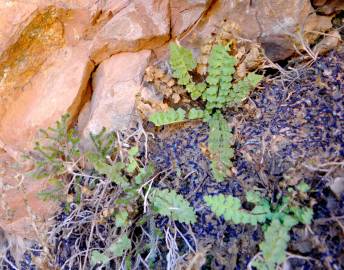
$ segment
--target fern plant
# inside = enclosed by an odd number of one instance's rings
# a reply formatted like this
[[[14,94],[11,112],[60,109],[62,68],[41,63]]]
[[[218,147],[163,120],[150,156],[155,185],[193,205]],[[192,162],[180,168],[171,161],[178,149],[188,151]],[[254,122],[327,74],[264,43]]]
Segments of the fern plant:
[[[248,96],[250,90],[258,84],[262,78],[262,76],[254,73],[250,73],[243,79],[233,83],[233,75],[235,72],[235,67],[236,61],[234,57],[228,54],[229,45],[225,46],[220,44],[214,45],[210,53],[208,64],[207,77],[205,81],[197,84],[193,81],[192,77],[189,72],[193,70],[196,66],[196,62],[193,57],[191,51],[181,46],[171,42],[170,49],[170,62],[173,72],[173,77],[177,79],[179,84],[184,86],[190,94],[192,99],[195,100],[202,97],[202,100],[206,102],[206,109],[211,112],[214,109],[220,109],[229,105],[232,106],[239,103]]]
[[[276,205],[271,204],[266,198],[262,197],[260,193],[254,192],[246,192],[246,201],[255,205],[253,209],[249,211],[242,208],[240,200],[232,196],[225,196],[221,194],[214,196],[205,196],[204,199],[207,204],[215,214],[217,216],[223,216],[225,220],[237,224],[252,224],[250,225],[264,224],[266,229],[264,231],[264,240],[259,246],[262,253],[262,259],[258,259],[251,264],[259,270],[274,270],[277,266],[285,261],[286,257],[286,251],[290,237],[289,232],[291,228],[299,223],[306,224],[310,224],[313,216],[313,212],[311,208],[298,206],[292,199],[291,192],[280,199],[280,203]],[[302,185],[303,190],[308,190],[306,184]]]
[[[204,82],[199,83],[195,83],[190,73],[196,66],[196,62],[191,51],[174,43],[170,43],[170,64],[173,70],[172,74],[177,80],[179,85],[185,86],[186,90],[190,93],[192,99],[195,100],[201,97],[206,104],[207,115],[211,114],[214,109],[221,109],[229,105],[232,106],[239,103],[248,96],[250,90],[258,84],[263,76],[254,73],[250,73],[243,79],[237,82],[233,82],[233,75],[235,72],[235,67],[236,61],[234,57],[228,54],[229,45],[225,46],[218,44],[212,47],[209,59],[208,75]],[[169,111],[160,113],[154,113],[149,120],[158,126],[180,122],[184,120],[185,116],[185,111],[181,109],[176,110],[170,109]],[[190,111],[189,119],[193,120],[201,116],[200,112],[195,116],[194,111]]]
[[[73,164],[80,157],[79,140],[74,129],[68,130],[68,123],[70,118],[70,114],[66,114],[61,117],[61,120],[57,121],[55,127],[50,127],[46,130],[40,129],[40,141],[36,142],[33,151],[28,155],[25,156],[34,162],[34,170],[30,173],[33,178],[40,179],[46,178],[48,182],[51,186],[38,194],[41,199],[46,200],[50,199],[55,200],[60,200],[63,198],[64,186],[63,184],[64,176],[68,174],[71,169],[69,164]]]
[[[219,111],[212,116],[208,119],[209,129],[208,148],[211,155],[211,167],[213,174],[214,178],[218,181],[223,181],[228,171],[232,165],[231,159],[234,157],[234,150],[232,147],[234,143],[233,136],[227,122]]]
[[[204,82],[198,83],[194,82],[190,72],[194,70],[196,66],[196,62],[191,51],[175,43],[170,43],[170,64],[173,71],[172,76],[177,79],[179,85],[184,85],[193,100],[200,98],[205,102],[205,111],[193,108],[187,113],[188,120],[203,119],[208,122],[210,130],[208,145],[211,156],[211,167],[214,177],[218,181],[223,181],[226,175],[226,171],[232,166],[231,160],[234,156],[233,143],[233,137],[224,118],[218,110],[228,106],[233,106],[239,103],[248,96],[250,90],[258,84],[263,76],[254,73],[250,73],[242,80],[234,82],[233,77],[236,61],[234,57],[228,54],[229,45],[225,46],[218,44],[213,46],[209,56],[207,76]],[[176,110],[172,109],[166,112],[156,112],[148,119],[157,126],[176,123],[185,121],[186,117],[186,112],[181,109]]]
[[[177,194],[175,190],[170,191],[166,189],[161,190],[159,189],[153,189],[150,199],[153,205],[153,210],[161,215],[168,216],[174,220],[181,222],[186,222],[184,223],[192,224],[196,222],[196,216],[194,210],[190,205],[188,201],[184,199],[181,195]]]

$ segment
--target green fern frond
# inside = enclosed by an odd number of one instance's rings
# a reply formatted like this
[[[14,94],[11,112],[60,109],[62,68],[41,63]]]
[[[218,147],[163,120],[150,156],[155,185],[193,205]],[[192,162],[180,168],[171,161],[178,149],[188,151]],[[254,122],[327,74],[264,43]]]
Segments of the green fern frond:
[[[232,76],[235,71],[235,58],[229,55],[227,51],[227,47],[220,45],[215,45],[212,49],[209,59],[208,64],[208,75],[205,81],[208,83],[208,87],[203,94],[202,97],[203,100],[207,101],[206,107],[209,111],[215,108],[221,108],[225,106],[228,99],[229,92],[232,87]]]
[[[153,189],[150,199],[153,205],[153,210],[161,215],[169,216],[172,219],[180,222],[184,222],[190,224],[196,223],[196,216],[194,210],[190,205],[188,201],[181,196],[182,195],[177,194],[175,190],[170,191],[166,189],[162,190],[158,189]]]
[[[172,71],[172,76],[178,80],[178,84],[185,86],[188,93],[190,93],[192,100],[195,100],[202,96],[203,93],[206,88],[206,83],[201,83],[195,84],[192,79],[191,75],[188,73],[196,67],[196,62],[193,56],[191,51],[183,47],[178,45],[175,43],[170,43],[170,64],[172,68],[173,72]]]
[[[230,106],[240,102],[246,98],[249,94],[250,90],[256,87],[261,80],[262,80],[263,76],[253,73],[249,73],[245,78],[241,80],[234,84],[233,85],[233,89],[230,93],[228,101]]]
[[[227,122],[224,118],[221,113],[217,112],[210,118],[208,122],[210,131],[209,134],[208,144],[208,148],[211,154],[211,166],[214,177],[217,181],[223,181],[226,175],[226,172],[232,165],[231,159],[234,157],[234,150],[232,147],[234,143],[233,136]]]
[[[204,200],[214,213],[218,216],[223,216],[225,220],[239,225],[239,223],[256,225],[258,223],[265,224],[264,240],[259,246],[263,256],[255,260],[252,265],[259,270],[272,270],[276,269],[278,265],[282,264],[286,258],[286,250],[290,239],[289,232],[291,228],[299,223],[310,224],[313,217],[313,210],[310,208],[293,206],[295,202],[290,194],[281,198],[280,203],[276,206],[270,203],[266,198],[262,197],[260,193],[251,191],[246,193],[246,198],[247,202],[255,204],[255,206],[250,212],[241,208],[241,204],[239,199],[232,196],[217,195],[215,196],[205,196]]]
[[[186,86],[192,83],[192,79],[189,73],[189,71],[193,70],[196,66],[196,62],[193,57],[192,52],[186,48],[180,46],[175,43],[171,43],[170,46],[170,64],[173,70],[172,76],[177,79],[179,84],[182,85]]]
[[[264,223],[267,217],[271,210],[262,207],[256,210],[250,212],[243,209],[241,209],[241,203],[239,199],[229,195],[225,197],[225,196],[221,194],[214,196],[205,196],[204,200],[211,209],[218,217],[223,216],[226,221],[230,221],[236,224],[241,224],[239,223],[246,224],[257,225],[257,223]]]
[[[289,232],[289,228],[283,226],[277,219],[273,220],[264,233],[264,240],[259,246],[262,252],[266,269],[272,270],[276,269],[277,265],[278,265],[284,262],[286,258],[286,250],[290,239]]]
[[[170,64],[174,71],[181,71],[186,74],[189,71],[193,70],[196,66],[197,63],[193,57],[192,52],[186,48],[178,45],[175,43],[171,43],[170,46]]]
[[[155,126],[159,126],[176,123],[181,122],[185,120],[185,116],[186,112],[183,109],[179,108],[176,110],[175,110],[172,108],[171,107],[168,111],[164,112],[156,112],[152,114],[149,118],[149,122],[150,120]]]

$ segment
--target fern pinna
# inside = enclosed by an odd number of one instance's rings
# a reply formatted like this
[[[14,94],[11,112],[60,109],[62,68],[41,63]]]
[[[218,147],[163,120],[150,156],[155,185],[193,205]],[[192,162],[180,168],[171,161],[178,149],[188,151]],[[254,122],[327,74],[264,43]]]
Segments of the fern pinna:
[[[199,98],[202,94],[206,86],[206,85],[202,83],[198,84],[194,83],[189,72],[196,68],[196,62],[193,56],[191,51],[185,48],[174,43],[170,43],[170,64],[173,70],[172,76],[178,80],[178,84],[185,86],[187,90],[190,94],[192,99],[195,100]]]
[[[179,108],[176,110],[175,110],[172,108],[165,112],[157,112],[153,114],[149,117],[149,121],[151,121],[156,126],[160,126],[168,124],[176,123],[181,122],[185,120],[185,116],[186,112],[183,109]]]

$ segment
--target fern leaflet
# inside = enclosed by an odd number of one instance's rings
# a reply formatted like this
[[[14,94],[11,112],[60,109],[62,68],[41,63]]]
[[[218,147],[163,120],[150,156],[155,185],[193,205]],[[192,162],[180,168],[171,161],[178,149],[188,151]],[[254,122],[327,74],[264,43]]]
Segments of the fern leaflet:
[[[249,73],[245,78],[237,82],[237,83],[233,84],[233,88],[230,92],[228,100],[229,104],[229,105],[233,105],[242,101],[243,100],[248,96],[251,89],[257,86],[257,85],[261,80],[263,76],[253,73]]]
[[[235,224],[239,224],[241,223],[246,224],[257,225],[257,223],[264,223],[270,213],[269,204],[267,207],[263,207],[260,205],[255,209],[250,212],[241,208],[241,203],[239,199],[232,196],[226,196],[226,197],[222,194],[214,196],[205,196],[205,201],[214,213],[218,216],[223,216],[226,221],[230,221]]]
[[[176,110],[175,110],[171,108],[168,111],[164,112],[156,112],[152,114],[149,118],[149,122],[150,120],[155,126],[159,126],[176,123],[181,122],[185,120],[185,116],[186,112],[183,109],[179,108]]]
[[[186,222],[184,223],[192,224],[196,222],[196,216],[194,210],[190,205],[188,201],[184,199],[181,195],[177,194],[175,190],[170,191],[166,189],[162,190],[154,189],[151,196],[150,200],[153,204],[153,210],[161,215],[168,216],[174,220],[181,222]]]
[[[187,91],[190,93],[192,99],[195,100],[199,98],[202,94],[206,87],[206,84],[202,83],[196,84],[193,81],[189,71],[192,71],[196,66],[196,62],[193,56],[191,51],[183,47],[178,45],[175,43],[170,43],[170,64],[173,70],[172,76],[177,79],[179,84],[185,86]]]

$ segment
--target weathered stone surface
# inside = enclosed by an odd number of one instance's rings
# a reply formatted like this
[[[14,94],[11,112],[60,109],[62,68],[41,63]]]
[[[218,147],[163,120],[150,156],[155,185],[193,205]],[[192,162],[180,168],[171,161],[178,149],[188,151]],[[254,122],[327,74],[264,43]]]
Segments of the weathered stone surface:
[[[314,7],[317,8],[317,12],[328,15],[344,10],[344,1],[342,0],[313,0],[311,1]]]
[[[226,18],[226,30],[231,32],[240,37],[254,41],[261,41],[268,56],[273,56],[273,60],[282,60],[289,56],[295,51],[293,45],[301,43],[297,31],[302,28],[306,31],[325,31],[331,27],[331,18],[317,15],[313,12],[314,10],[309,1],[297,0],[283,1],[285,0],[261,0],[253,1],[251,6],[250,1],[218,1],[212,5],[210,10],[195,30],[184,42],[191,47],[196,47],[211,36],[211,33],[216,33],[221,22]],[[314,40],[313,34],[310,40]]]
[[[341,39],[341,37],[338,31],[336,30],[334,30],[330,32],[314,47],[314,51],[318,54],[324,54],[337,47]]]
[[[50,54],[60,48],[64,45],[64,31],[62,22],[58,18],[64,15],[64,10],[59,10],[54,8],[50,8],[41,12],[36,12],[32,19],[22,31],[16,42],[10,45],[0,56],[0,120],[8,106],[11,106],[13,100],[17,99],[21,93],[24,86],[28,84],[33,76],[39,71],[41,66]]]
[[[0,54],[13,42],[18,38],[20,32],[25,25],[29,23],[29,19],[33,12],[37,9],[36,5],[32,4],[33,3],[26,2],[0,1]]]
[[[69,33],[71,30],[76,36],[79,35],[80,25],[85,23],[85,18],[89,24],[90,20],[90,16],[92,12],[92,7],[96,7],[96,0],[65,0],[61,1],[55,0],[32,0],[28,1],[16,0],[4,0],[0,2],[0,55],[8,47],[12,44],[15,43],[21,34],[22,30],[26,27],[39,12],[44,13],[44,10],[51,6],[54,9],[64,9],[69,11],[69,21],[77,16],[77,20],[73,20],[73,25],[67,25],[66,29],[67,31],[67,35],[71,35]]]
[[[331,189],[335,195],[339,198],[340,198],[340,197],[344,192],[344,177],[336,177],[334,180],[334,181],[330,186]]]
[[[111,12],[113,15],[117,13],[121,10],[126,7],[130,4],[130,0],[108,0],[106,1],[100,1],[102,2],[98,3],[97,8],[103,12]]]
[[[206,10],[207,6],[207,2],[211,2],[206,0],[190,1],[170,0],[171,15],[171,19],[172,37],[174,38],[178,36],[188,29],[194,25],[201,16],[204,11]]]
[[[82,101],[93,66],[88,57],[87,44],[80,44],[76,47],[68,47],[60,49],[50,56],[48,60],[42,65],[40,72],[31,78],[30,83],[25,86],[21,94],[16,100],[12,102],[0,122],[0,139],[5,145],[20,151],[24,151],[30,148],[37,133],[40,128],[46,128],[53,125],[64,113],[69,112],[74,118],[79,111]]]
[[[111,20],[104,25],[95,36],[91,50],[91,58],[97,63],[99,63],[110,56],[119,52],[130,52],[137,51],[141,49],[150,49],[161,46],[164,43],[169,39],[170,31],[168,6],[169,6],[168,0],[133,0],[130,4],[113,16]]]
[[[52,202],[43,202],[38,198],[37,194],[45,188],[47,184],[43,181],[39,181],[31,179],[24,175],[26,171],[22,168],[18,167],[12,158],[7,154],[1,151],[0,156],[0,226],[9,233],[13,233],[22,237],[30,239],[36,239],[36,231],[33,227],[34,222],[38,230],[40,230],[47,225],[45,220],[53,215],[57,208],[57,204]]]
[[[134,53],[122,53],[115,55],[101,63],[95,72],[92,81],[93,91],[94,91],[89,110],[88,122],[82,132],[83,138],[87,140],[90,133],[96,134],[100,132],[104,126],[108,130],[118,130],[128,127],[134,111],[135,103],[135,97],[141,88],[142,80],[145,69],[150,59],[151,53],[148,49],[143,51]],[[81,120],[83,123],[85,120]]]

